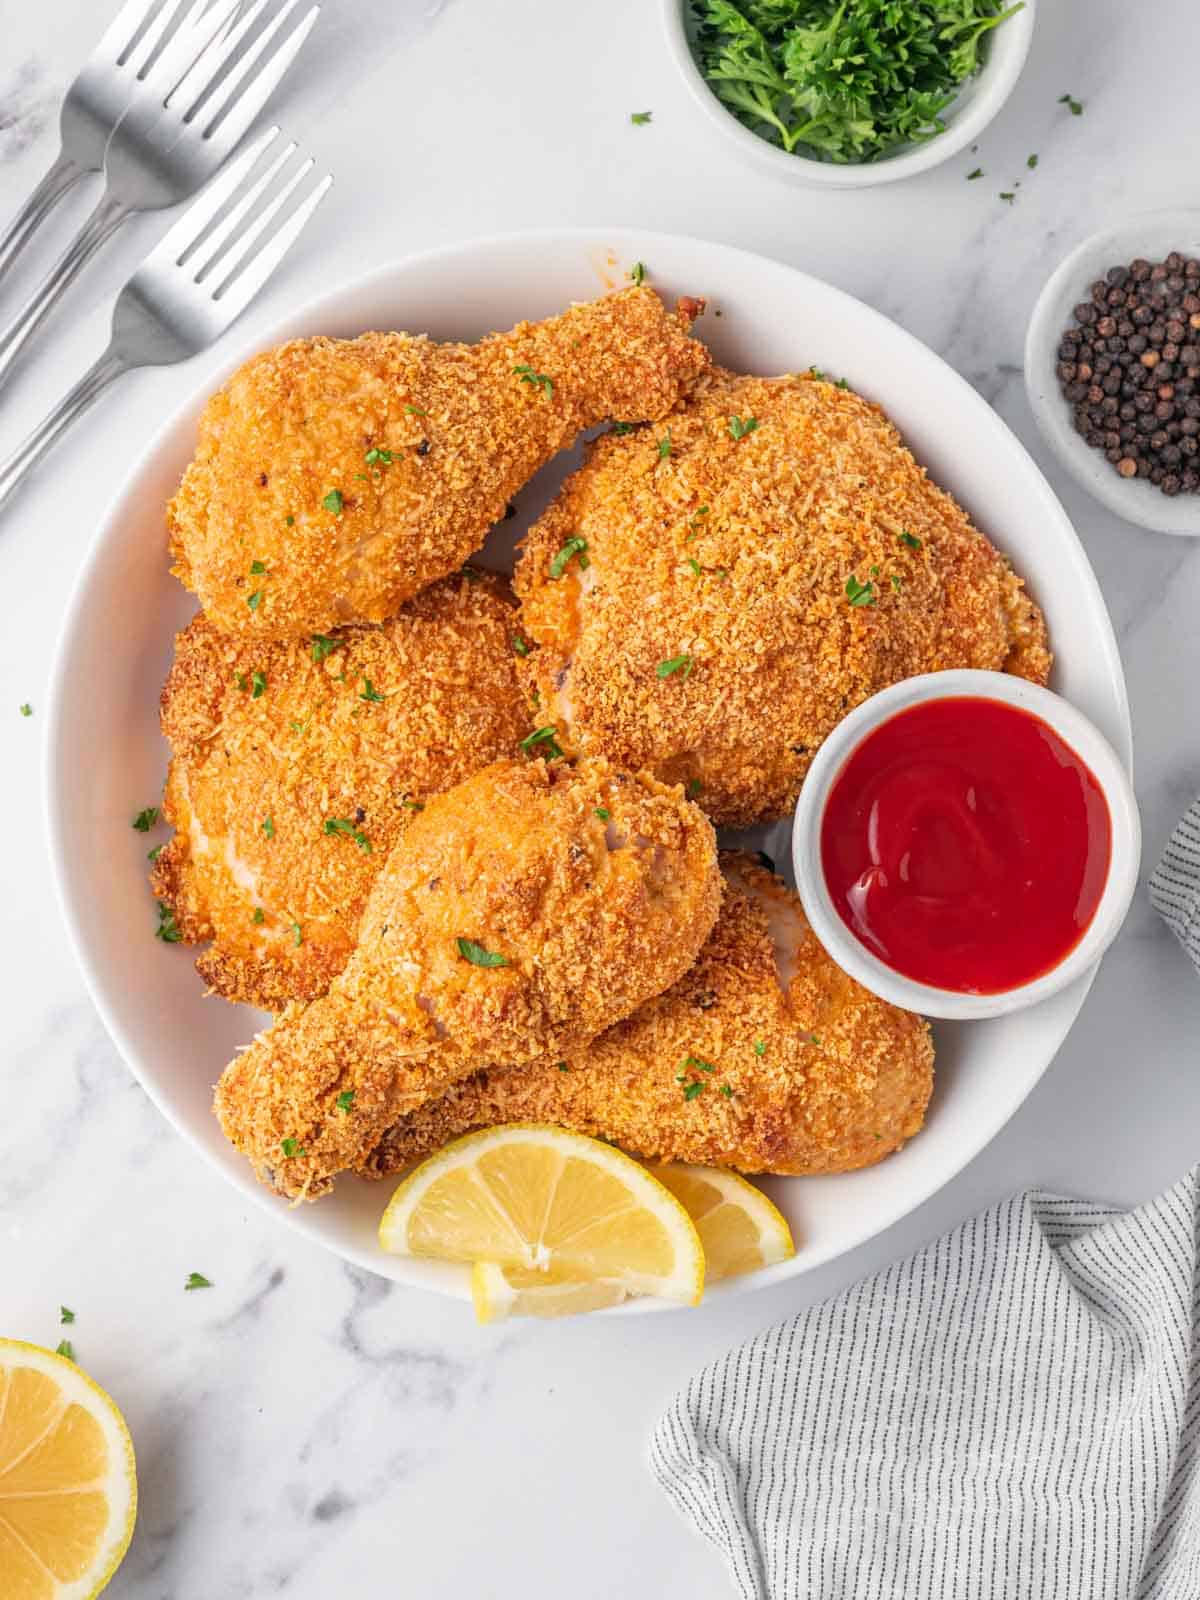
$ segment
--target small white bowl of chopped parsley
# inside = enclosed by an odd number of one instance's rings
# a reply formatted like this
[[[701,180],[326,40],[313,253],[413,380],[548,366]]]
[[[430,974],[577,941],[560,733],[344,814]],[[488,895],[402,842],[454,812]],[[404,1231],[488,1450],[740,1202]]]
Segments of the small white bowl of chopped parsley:
[[[749,159],[783,179],[814,186],[855,189],[893,182],[929,170],[970,145],[1004,105],[1022,70],[1032,37],[1037,0],[782,0],[662,0],[670,49],[700,106]]]

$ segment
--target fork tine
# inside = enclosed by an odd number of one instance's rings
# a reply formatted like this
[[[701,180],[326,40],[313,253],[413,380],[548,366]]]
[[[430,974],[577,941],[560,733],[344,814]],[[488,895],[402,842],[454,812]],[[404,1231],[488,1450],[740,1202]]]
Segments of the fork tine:
[[[262,13],[271,0],[253,0],[243,16],[238,17],[233,26],[212,40],[206,48],[195,57],[186,73],[172,89],[166,103],[170,109],[181,114],[185,122],[193,114],[196,107],[240,44],[246,33]]]
[[[204,106],[204,113],[209,122],[204,132],[210,132],[224,107],[229,104],[243,79],[261,56],[300,0],[283,0],[282,4],[268,24],[236,62],[222,81],[213,86],[211,94]],[[189,111],[187,121],[194,114]]]
[[[214,280],[214,297],[219,298],[222,290],[232,282],[243,262],[249,258],[272,221],[298,186],[316,164],[312,158],[307,158],[264,207],[239,237],[235,238],[219,260],[215,251],[205,268],[197,276],[201,279],[211,274]],[[281,164],[277,162],[275,172]]]
[[[297,149],[295,142],[289,142],[221,220],[207,233],[189,263],[194,280],[199,282],[259,198]]]
[[[118,67],[123,67],[126,63],[139,30],[153,11],[158,0],[127,0],[103,34],[93,53],[93,58],[109,63],[115,62]],[[170,5],[178,4],[180,0],[167,0]]]
[[[253,78],[243,86],[223,115],[204,129],[204,137],[226,151],[235,147],[287,72],[319,16],[321,6],[314,4]]]
[[[280,131],[278,127],[272,127],[225,168],[202,192],[158,243],[144,265],[178,265],[200,238],[211,221],[226,205]]]
[[[202,57],[219,43],[229,19],[237,10],[239,0],[215,0],[206,8],[207,0],[193,0],[192,5],[157,58],[147,70],[143,67],[141,78],[158,96],[160,108],[165,106],[180,83],[189,73],[198,57]]]
[[[215,299],[231,322],[238,316],[280,263],[332,186],[332,176],[326,175],[238,274],[222,283],[216,291]]]
[[[159,8],[135,44],[132,34],[118,64],[129,68],[137,82],[143,81],[147,70],[183,0],[165,0],[164,4]]]

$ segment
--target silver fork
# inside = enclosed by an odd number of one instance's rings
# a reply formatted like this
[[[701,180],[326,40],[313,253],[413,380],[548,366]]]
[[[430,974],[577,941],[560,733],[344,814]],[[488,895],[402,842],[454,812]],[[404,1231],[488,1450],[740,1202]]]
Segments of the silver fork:
[[[235,24],[218,30],[177,83],[157,63],[150,68],[150,78],[162,92],[140,96],[117,125],[109,141],[105,160],[106,190],[72,244],[35,294],[0,334],[0,385],[34,332],[79,272],[130,215],[173,205],[194,193],[226,160],[287,71],[316,20],[320,7],[314,4],[260,67],[259,63],[299,0],[283,0],[257,36],[247,44],[248,37],[273,0],[254,0]]]
[[[331,187],[330,175],[305,184],[315,162],[310,158],[294,164],[295,142],[268,154],[280,131],[273,127],[215,179],[163,238],[122,289],[114,308],[111,338],[106,350],[57,406],[0,467],[0,503],[81,414],[120,375],[137,367],[175,364],[213,343],[236,319],[275,270]]]
[[[0,280],[59,201],[83,176],[101,169],[108,140],[139,88],[145,84],[152,64],[156,65],[155,82],[177,80],[230,17],[238,0],[222,0],[204,15],[209,0],[195,0],[159,54],[159,48],[185,0],[165,0],[155,15],[159,0],[127,0],[67,90],[60,114],[60,153],[24,205],[0,235]]]

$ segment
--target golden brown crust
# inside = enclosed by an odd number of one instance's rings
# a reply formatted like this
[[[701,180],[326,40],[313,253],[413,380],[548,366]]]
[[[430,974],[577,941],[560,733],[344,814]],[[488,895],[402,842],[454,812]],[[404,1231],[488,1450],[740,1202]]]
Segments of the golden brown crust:
[[[161,697],[162,728],[174,752],[165,788],[164,817],[178,830],[157,859],[151,878],[154,892],[171,907],[184,942],[214,941],[197,959],[197,969],[217,994],[272,1010],[320,995],[351,954],[365,900],[393,844],[424,801],[498,758],[513,756],[530,728],[528,704],[515,672],[515,612],[506,584],[473,571],[444,580],[421,594],[388,624],[347,627],[312,647],[309,640],[261,642],[219,633],[201,614],[177,638],[175,660]]]
[[[503,1060],[518,1066],[572,1052],[677,980],[694,959],[715,921],[722,888],[712,827],[681,791],[615,770],[604,761],[534,762],[496,764],[429,802],[394,847],[367,903],[355,952],[324,998],[292,1007],[227,1068],[216,1091],[216,1110],[228,1137],[280,1193],[312,1199],[328,1188],[337,1172],[360,1164],[390,1125],[486,1062]],[[464,957],[459,939],[471,941],[506,964],[485,966]]]
[[[198,596],[207,615],[222,629],[262,639],[303,635],[348,622],[383,620],[426,585],[458,568],[475,551],[521,485],[583,429],[609,417],[638,420],[662,417],[709,360],[702,346],[687,337],[687,322],[647,288],[632,288],[538,324],[525,323],[473,345],[443,344],[401,333],[367,333],[354,340],[319,338],[292,341],[249,360],[208,403],[201,420],[196,453],[167,512],[174,572]]]
[[[526,633],[539,645],[527,667],[565,746],[699,787],[698,801],[718,823],[744,827],[788,813],[816,748],[846,712],[883,686],[919,673],[957,667],[1005,669],[1044,683],[1050,667],[1044,622],[1009,566],[950,496],[931,483],[879,408],[829,382],[805,376],[764,379],[713,371],[701,381],[666,424],[603,437],[528,536],[515,578]],[[570,559],[559,577],[551,576],[552,559],[572,537],[587,540],[587,566]],[[869,604],[851,605],[846,586],[851,578],[869,589]],[[758,426],[735,440],[729,419],[755,419]],[[684,664],[664,677],[658,669],[680,657]]]
[[[742,855],[722,855],[727,886],[720,916],[694,967],[672,987],[562,1064],[549,1058],[522,1069],[495,1068],[463,1080],[392,1127],[360,1167],[369,1176],[392,1174],[472,1128],[514,1121],[547,1122],[605,1138],[641,1156],[767,1173],[811,1175],[846,1171],[873,1164],[919,1131],[933,1085],[933,1045],[927,1023],[870,995],[836,967],[810,931],[796,896],[768,872]]]

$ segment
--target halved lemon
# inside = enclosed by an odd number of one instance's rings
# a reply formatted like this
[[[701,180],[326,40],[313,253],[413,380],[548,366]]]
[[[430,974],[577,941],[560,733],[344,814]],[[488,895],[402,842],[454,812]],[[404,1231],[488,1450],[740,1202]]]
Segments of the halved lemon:
[[[70,1360],[29,1344],[0,1338],[0,1594],[7,1600],[88,1600],[104,1589],[127,1551],[136,1518],[137,1489],[133,1447],[125,1422],[111,1398]]]
[[[705,1251],[707,1281],[712,1282],[769,1266],[794,1256],[795,1248],[788,1223],[767,1195],[739,1174],[728,1170],[679,1163],[649,1166],[650,1172],[680,1200],[695,1224]]]
[[[602,1281],[633,1293],[656,1295],[689,1304],[698,1303],[704,1290],[704,1256],[698,1234],[682,1203],[638,1162],[602,1142],[552,1126],[516,1124],[475,1132],[451,1143],[417,1167],[398,1186],[379,1226],[381,1246],[394,1253],[536,1271],[550,1280]]]

